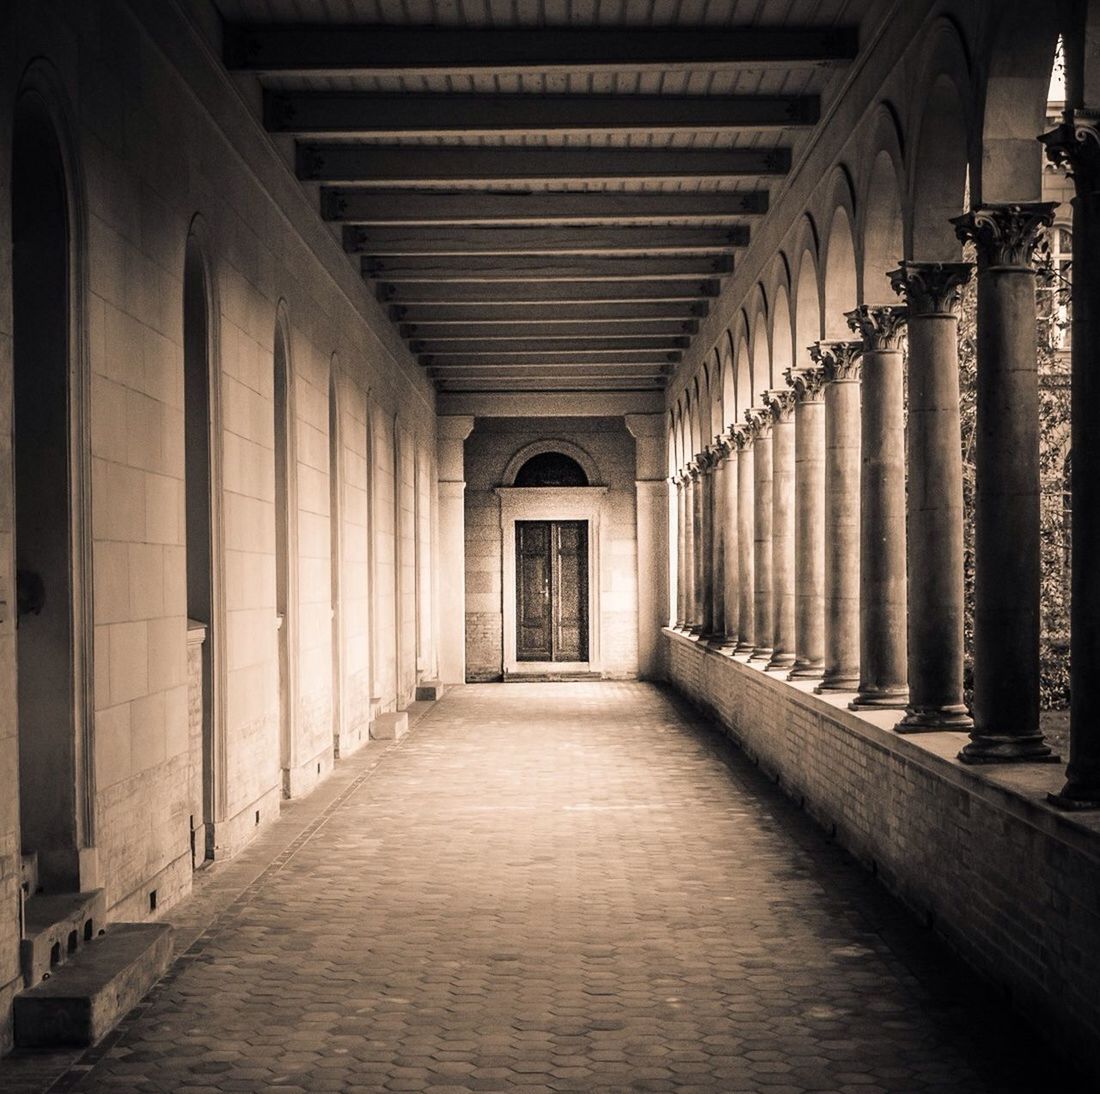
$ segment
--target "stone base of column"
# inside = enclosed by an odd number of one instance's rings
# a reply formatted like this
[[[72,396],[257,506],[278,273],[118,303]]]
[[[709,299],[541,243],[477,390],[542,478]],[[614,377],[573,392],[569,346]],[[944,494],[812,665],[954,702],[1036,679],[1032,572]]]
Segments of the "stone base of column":
[[[733,651],[736,654],[747,654],[751,655],[756,648],[753,642],[746,640],[739,639]]]
[[[824,674],[824,666],[822,661],[813,661],[796,658],[793,666],[787,677],[788,680],[797,680],[822,679]]]
[[[943,731],[968,731],[973,728],[973,719],[968,710],[963,704],[944,706],[908,706],[904,717],[894,728],[895,732],[902,734]]]
[[[754,646],[748,660],[751,662],[770,661],[774,651],[772,647],[764,647]]]
[[[1041,733],[1030,736],[1000,736],[988,734],[972,734],[970,742],[957,755],[961,762],[972,765],[1021,762],[1034,763],[1061,763],[1061,758],[1050,750]]]
[[[1100,785],[1084,785],[1070,778],[1066,783],[1061,792],[1057,794],[1051,793],[1047,795],[1048,802],[1061,810],[1078,812],[1076,811],[1100,810]]]
[[[766,671],[785,671],[789,670],[794,666],[796,659],[793,652],[779,651],[774,651],[766,666]]]
[[[814,688],[814,694],[821,694],[829,692],[853,692],[857,690],[859,682],[857,674],[850,674],[834,673],[825,676],[820,684]]]
[[[895,688],[861,689],[854,700],[847,705],[850,710],[879,710],[902,709],[907,707],[909,698],[908,688]]]

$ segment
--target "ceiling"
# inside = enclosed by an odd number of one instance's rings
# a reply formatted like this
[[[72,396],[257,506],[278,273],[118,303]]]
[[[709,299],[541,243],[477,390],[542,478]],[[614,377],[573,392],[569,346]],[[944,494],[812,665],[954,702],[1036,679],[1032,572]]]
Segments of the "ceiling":
[[[299,179],[317,192],[320,213],[342,236],[345,249],[440,392],[650,391],[663,389],[722,286],[819,116],[833,79],[856,55],[859,25],[870,0],[509,0],[215,0],[225,23],[225,63],[240,79],[261,81],[264,125],[292,156]]]

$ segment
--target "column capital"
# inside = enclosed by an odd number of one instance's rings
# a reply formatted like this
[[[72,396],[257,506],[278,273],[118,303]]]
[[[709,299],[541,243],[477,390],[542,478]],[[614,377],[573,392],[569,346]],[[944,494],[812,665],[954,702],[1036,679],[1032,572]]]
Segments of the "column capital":
[[[850,329],[862,337],[864,352],[885,352],[899,350],[909,309],[902,305],[873,305],[863,304],[844,314]]]
[[[753,438],[750,429],[746,426],[731,425],[729,428],[729,436],[732,444],[737,452],[741,452],[750,446]]]
[[[719,463],[724,462],[731,450],[731,443],[729,437],[724,434],[720,434],[716,436],[713,447],[716,459]]]
[[[830,340],[816,342],[810,349],[812,359],[821,365],[825,383],[859,381],[861,373],[863,346],[862,341]]]
[[[823,391],[825,380],[824,368],[820,362],[810,366],[793,367],[786,370],[785,377],[792,389],[796,402],[800,404],[821,402],[823,397]],[[811,347],[811,357],[815,348]]]
[[[971,263],[920,262],[905,260],[900,263],[898,268],[888,274],[892,288],[905,301],[911,316],[951,316],[956,314],[962,289],[970,279],[973,268]]]
[[[1044,145],[1047,157],[1054,166],[1062,168],[1069,177],[1073,178],[1079,190],[1093,191],[1100,187],[1100,110],[1090,109],[1066,110],[1063,123],[1036,138]]]
[[[955,227],[957,237],[964,242],[974,241],[977,249],[979,270],[994,267],[1014,267],[1030,271],[1031,256],[1039,240],[1041,229],[1051,225],[1058,202],[1029,202],[1025,203],[999,203],[976,206],[970,212],[950,220]]]
[[[745,410],[746,429],[753,441],[766,438],[770,436],[772,421],[771,412],[765,407],[750,407]]]
[[[779,389],[768,389],[763,394],[764,403],[772,418],[774,424],[785,424],[792,420],[795,403],[795,392],[790,388],[783,388]]]

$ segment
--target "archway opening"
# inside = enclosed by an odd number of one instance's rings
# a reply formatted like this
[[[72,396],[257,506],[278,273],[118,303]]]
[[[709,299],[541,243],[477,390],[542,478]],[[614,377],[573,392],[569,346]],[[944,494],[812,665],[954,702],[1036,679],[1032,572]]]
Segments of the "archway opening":
[[[526,461],[518,471],[513,484],[518,487],[585,487],[589,485],[588,477],[581,465],[571,457],[561,452],[551,451],[537,454]]]
[[[47,891],[73,890],[79,887],[78,767],[74,636],[77,606],[73,583],[77,544],[74,535],[72,451],[70,218],[64,162],[58,138],[44,103],[27,93],[17,105],[12,146],[12,287],[14,334],[14,372],[13,411],[17,593],[17,652],[20,820],[23,852],[37,854],[40,881]]]

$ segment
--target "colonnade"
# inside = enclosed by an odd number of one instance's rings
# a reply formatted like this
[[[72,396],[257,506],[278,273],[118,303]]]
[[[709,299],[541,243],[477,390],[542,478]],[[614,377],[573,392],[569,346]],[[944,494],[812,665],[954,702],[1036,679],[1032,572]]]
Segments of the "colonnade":
[[[904,261],[888,277],[900,300],[888,305],[863,304],[845,315],[853,340],[818,340],[786,375],[784,388],[768,390],[674,476],[679,546],[677,627],[730,653],[740,653],[791,680],[816,680],[816,692],[851,692],[851,709],[898,709],[897,733],[964,729],[971,737],[958,756],[964,763],[1057,762],[1039,728],[1040,587],[1038,389],[1034,249],[1053,218],[1053,203],[986,204],[953,221],[959,239],[976,245],[977,341],[976,567],[973,702],[969,709],[963,697],[963,488],[957,347],[959,291],[975,273],[968,263]],[[1066,788],[1051,801],[1065,808],[1100,807],[1100,568],[1089,563],[1100,555],[1100,442],[1084,426],[1100,420],[1100,371],[1090,366],[1099,351],[1089,313],[1100,315],[1100,279],[1087,268],[1100,240],[1100,141],[1090,119],[1076,119],[1044,138],[1051,158],[1072,165],[1076,181],[1073,334],[1073,528],[1071,753]]]

